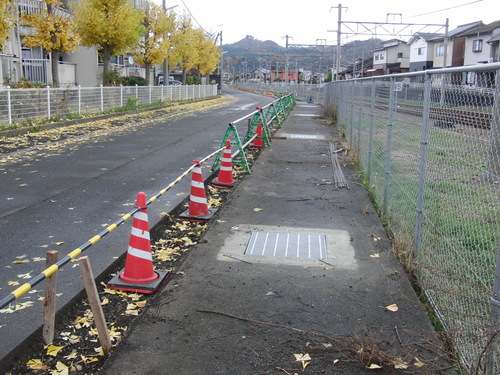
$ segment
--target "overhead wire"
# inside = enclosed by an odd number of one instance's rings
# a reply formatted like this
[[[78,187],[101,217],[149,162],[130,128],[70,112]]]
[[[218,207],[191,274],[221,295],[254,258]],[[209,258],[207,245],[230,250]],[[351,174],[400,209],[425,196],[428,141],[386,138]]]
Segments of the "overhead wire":
[[[437,13],[441,12],[458,8],[465,6],[484,1],[485,0],[474,0],[476,1],[469,2],[464,4],[458,5],[443,9],[429,12],[411,16],[404,18],[413,18],[428,15]]]

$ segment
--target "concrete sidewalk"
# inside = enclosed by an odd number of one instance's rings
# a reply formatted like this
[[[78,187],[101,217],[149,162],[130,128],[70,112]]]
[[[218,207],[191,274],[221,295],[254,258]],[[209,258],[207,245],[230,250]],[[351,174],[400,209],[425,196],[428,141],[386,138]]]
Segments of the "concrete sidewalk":
[[[361,183],[352,168],[342,167],[350,188],[335,188],[330,143],[336,141],[333,127],[323,125],[317,117],[320,106],[299,102],[281,129],[274,135],[287,138],[277,139],[261,153],[250,174],[237,186],[224,207],[213,220],[201,243],[193,249],[164,289],[152,300],[149,308],[139,319],[99,373],[104,374],[295,374],[353,374],[374,373],[366,367],[382,366],[376,373],[442,374],[453,373],[425,312],[400,265],[391,251],[391,245]],[[297,360],[297,355],[308,355],[311,359]],[[384,308],[397,304],[397,312]]]

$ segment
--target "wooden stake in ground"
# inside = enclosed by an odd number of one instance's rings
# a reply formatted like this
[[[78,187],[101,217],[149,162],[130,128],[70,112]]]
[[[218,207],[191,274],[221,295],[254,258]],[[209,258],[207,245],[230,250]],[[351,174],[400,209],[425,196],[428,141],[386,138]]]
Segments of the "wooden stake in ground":
[[[56,301],[57,279],[57,271],[53,274],[45,279],[45,287],[43,325],[43,340],[46,345],[53,343],[55,324]],[[46,268],[48,268],[57,262],[58,256],[58,251],[48,251],[46,257]]]
[[[79,258],[79,262],[81,271],[81,275],[83,279],[87,295],[93,314],[100,341],[104,355],[108,355],[112,347],[110,338],[101,304],[96,287],[92,270],[87,256]]]

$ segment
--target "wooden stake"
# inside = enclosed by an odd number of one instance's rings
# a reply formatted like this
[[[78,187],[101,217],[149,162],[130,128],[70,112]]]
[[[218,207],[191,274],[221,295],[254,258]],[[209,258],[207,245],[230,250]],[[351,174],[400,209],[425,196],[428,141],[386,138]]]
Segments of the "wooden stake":
[[[55,324],[56,302],[57,280],[57,271],[53,274],[46,278],[45,285],[43,324],[43,340],[46,345],[52,344],[54,337]],[[46,255],[46,268],[48,268],[57,262],[58,258],[58,251],[48,251]]]
[[[81,271],[81,275],[83,279],[87,295],[93,314],[100,341],[104,354],[107,355],[110,353],[112,346],[104,315],[98,293],[90,263],[87,256],[79,258],[79,262]]]

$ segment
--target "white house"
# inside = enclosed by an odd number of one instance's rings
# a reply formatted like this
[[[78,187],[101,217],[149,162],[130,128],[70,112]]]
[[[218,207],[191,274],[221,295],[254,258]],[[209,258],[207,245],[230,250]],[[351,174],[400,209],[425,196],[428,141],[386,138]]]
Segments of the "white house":
[[[429,69],[433,67],[435,49],[434,46],[435,42],[433,40],[443,35],[442,34],[432,33],[417,33],[412,36],[408,42],[408,44],[410,47],[410,53],[409,66],[410,72],[421,71]]]
[[[485,25],[480,26],[460,35],[466,37],[465,44],[464,65],[472,65],[493,62],[495,58],[495,42],[490,40],[496,35],[497,39],[500,34],[500,21],[495,21],[495,22]]]
[[[500,32],[498,33],[494,33],[493,35],[487,42],[490,46],[490,50],[491,52],[490,56],[491,62],[499,62],[500,60]]]
[[[409,68],[410,54],[410,46],[405,42],[398,39],[390,39],[392,40],[385,41],[382,48],[375,50],[373,54],[373,74],[369,75],[391,74],[396,73],[408,72]]]

